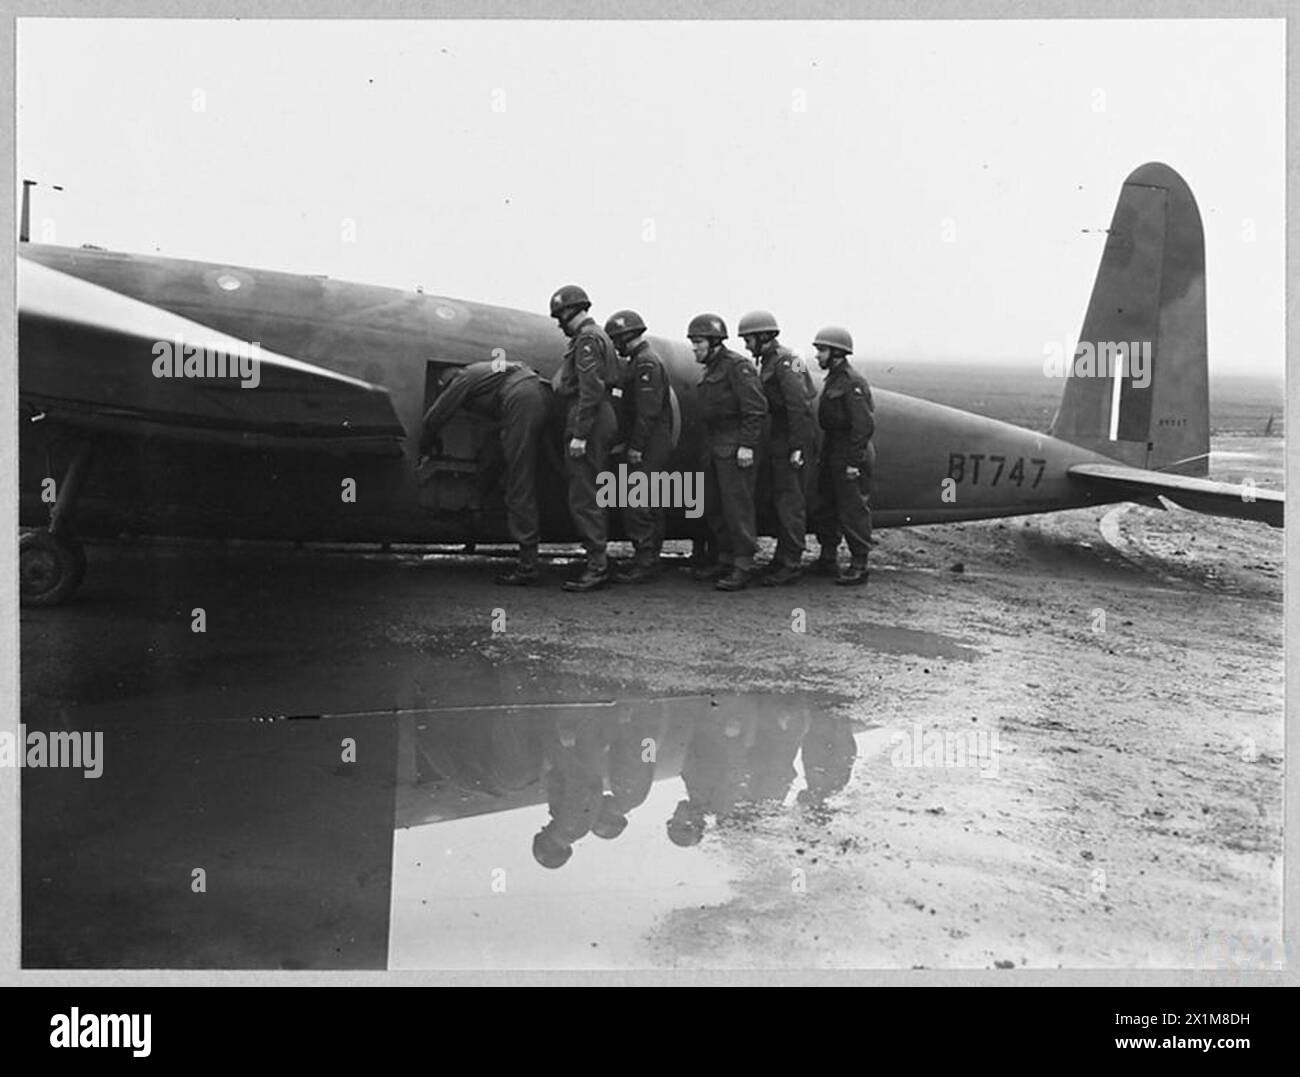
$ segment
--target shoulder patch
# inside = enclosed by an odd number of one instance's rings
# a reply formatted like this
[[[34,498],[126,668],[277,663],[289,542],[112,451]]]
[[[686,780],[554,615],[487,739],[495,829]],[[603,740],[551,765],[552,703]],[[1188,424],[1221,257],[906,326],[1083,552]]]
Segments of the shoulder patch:
[[[795,354],[789,361],[791,369],[798,374],[804,374],[807,370],[807,366],[803,359]]]
[[[647,382],[651,381],[651,376],[649,372],[641,374],[641,381]]]
[[[860,385],[854,384],[852,390],[855,394],[859,395],[863,395],[863,389]]]

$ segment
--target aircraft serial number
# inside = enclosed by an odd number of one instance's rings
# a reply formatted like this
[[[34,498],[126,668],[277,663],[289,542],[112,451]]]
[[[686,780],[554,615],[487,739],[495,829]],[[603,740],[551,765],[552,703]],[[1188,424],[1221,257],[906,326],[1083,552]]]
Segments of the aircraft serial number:
[[[1031,489],[1039,485],[1047,462],[1040,458],[1012,458],[1011,467],[1007,467],[1009,458],[1003,455],[949,452],[948,477],[959,483],[981,484],[996,486],[1000,483],[1023,486],[1026,480],[1027,462]]]

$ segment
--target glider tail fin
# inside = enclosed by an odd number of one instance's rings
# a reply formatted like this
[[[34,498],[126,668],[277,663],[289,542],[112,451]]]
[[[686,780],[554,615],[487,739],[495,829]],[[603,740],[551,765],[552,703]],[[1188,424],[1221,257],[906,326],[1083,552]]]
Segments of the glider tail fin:
[[[1195,201],[1184,179],[1166,165],[1150,162],[1133,171],[1122,187],[1058,411],[1049,434],[1135,467],[1199,477],[1209,473],[1209,418],[1203,229]]]

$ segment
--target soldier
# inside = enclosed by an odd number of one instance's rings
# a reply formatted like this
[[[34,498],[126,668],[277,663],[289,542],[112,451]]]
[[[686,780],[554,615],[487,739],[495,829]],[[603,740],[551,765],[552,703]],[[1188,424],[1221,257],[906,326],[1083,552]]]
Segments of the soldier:
[[[626,829],[629,813],[645,802],[652,788],[655,766],[652,758],[663,735],[663,723],[653,714],[633,715],[629,713],[621,716],[612,730],[607,731],[608,744],[605,760],[605,773],[609,791],[604,794],[597,816],[592,825],[592,833],[603,839],[611,840],[617,837]]]
[[[584,289],[569,284],[553,293],[550,302],[551,315],[571,341],[556,379],[556,392],[566,410],[565,431],[570,513],[587,552],[587,566],[581,578],[564,583],[566,591],[586,592],[604,587],[610,579],[606,551],[607,529],[604,511],[597,503],[597,484],[618,426],[610,396],[621,389],[622,371],[611,340],[588,313],[591,303]]]
[[[710,713],[695,725],[682,765],[681,776],[688,798],[679,802],[665,827],[670,840],[681,848],[699,844],[707,827],[707,814],[712,813],[721,821],[732,814],[744,790],[746,754],[752,742],[754,719],[735,714],[717,715]]]
[[[872,526],[869,499],[875,461],[873,404],[869,384],[847,361],[854,347],[849,331],[834,326],[822,329],[814,339],[819,367],[827,371],[817,414],[824,434],[818,477],[818,510],[815,530],[821,547],[815,571],[823,575],[836,575],[836,558],[841,535],[846,539],[851,555],[850,567],[835,580],[838,584],[852,585],[865,584]]]
[[[672,449],[671,438],[672,415],[669,400],[669,382],[663,361],[644,337],[646,326],[639,313],[625,309],[611,316],[604,327],[619,354],[630,360],[628,391],[623,400],[627,421],[627,461],[629,468],[651,473],[667,470]],[[643,583],[655,580],[661,573],[660,554],[665,532],[663,507],[629,507],[624,508],[625,529],[635,548],[634,562],[630,569],[616,577],[620,582]]]
[[[695,570],[697,580],[715,579],[717,590],[739,591],[748,585],[754,571],[754,554],[757,548],[754,500],[755,480],[754,457],[768,409],[755,368],[747,359],[722,345],[728,334],[723,320],[715,314],[700,314],[690,321],[687,333],[698,361],[707,369],[698,387],[707,440],[704,499],[705,515],[717,545],[718,564]]]
[[[809,724],[806,708],[796,702],[782,706],[776,713],[766,707],[758,713],[755,739],[748,752],[746,794],[748,801],[756,805],[783,803],[796,774],[794,764]]]
[[[806,467],[815,447],[811,402],[815,391],[803,360],[778,342],[779,327],[772,313],[757,310],[742,317],[738,332],[760,369],[760,383],[766,397],[770,422],[761,463],[759,486],[770,497],[777,524],[777,544],[770,571],[761,581],[770,587],[799,580],[806,535]]]
[[[543,731],[543,744],[547,768],[545,782],[550,820],[533,838],[533,856],[541,866],[552,869],[562,867],[571,857],[573,844],[590,832],[599,817],[602,799],[601,753],[603,746],[599,722],[588,718],[573,722],[560,718]]]
[[[856,755],[856,745],[852,731],[847,721],[819,713],[811,716],[807,734],[802,744],[801,755],[807,788],[799,793],[797,799],[800,804],[812,807],[821,807],[826,799],[846,786],[850,780]]]
[[[425,415],[419,450],[422,459],[440,442],[440,431],[459,409],[496,421],[500,426],[500,438],[505,467],[505,497],[508,530],[519,546],[517,566],[510,572],[497,577],[497,583],[519,586],[532,585],[539,579],[538,557],[539,527],[537,496],[537,461],[543,449],[550,406],[550,390],[532,369],[519,362],[498,359],[468,364],[444,375],[436,400]]]

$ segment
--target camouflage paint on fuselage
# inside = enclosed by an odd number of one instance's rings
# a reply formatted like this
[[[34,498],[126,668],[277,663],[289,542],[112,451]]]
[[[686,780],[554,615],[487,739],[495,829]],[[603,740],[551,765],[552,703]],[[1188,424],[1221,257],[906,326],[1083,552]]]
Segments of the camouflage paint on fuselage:
[[[550,378],[561,361],[567,342],[548,316],[438,296],[266,270],[103,251],[23,244],[20,256],[262,347],[385,388],[406,434],[401,458],[386,459],[290,450],[239,449],[113,434],[100,435],[95,467],[78,506],[76,530],[86,536],[128,531],[344,541],[507,540],[501,518],[469,522],[464,513],[441,513],[423,504],[414,466],[430,364],[461,365],[500,356],[523,361]],[[875,390],[877,466],[873,519],[881,527],[1032,513],[1086,504],[1097,499],[1065,473],[1072,464],[1107,461],[1106,457],[1047,435],[897,393]],[[667,365],[681,412],[681,434],[672,462],[673,470],[699,471],[703,444],[695,391],[701,370],[685,340],[652,339]],[[41,478],[60,474],[60,449],[48,433],[24,423],[21,482],[23,523],[42,523],[49,508],[38,499]],[[544,477],[543,535],[549,542],[575,539],[564,509],[563,476]],[[678,510],[668,515],[670,537],[688,537],[701,527]],[[337,490],[346,477],[357,479],[357,503],[341,505]],[[23,352],[23,366],[58,360]]]

